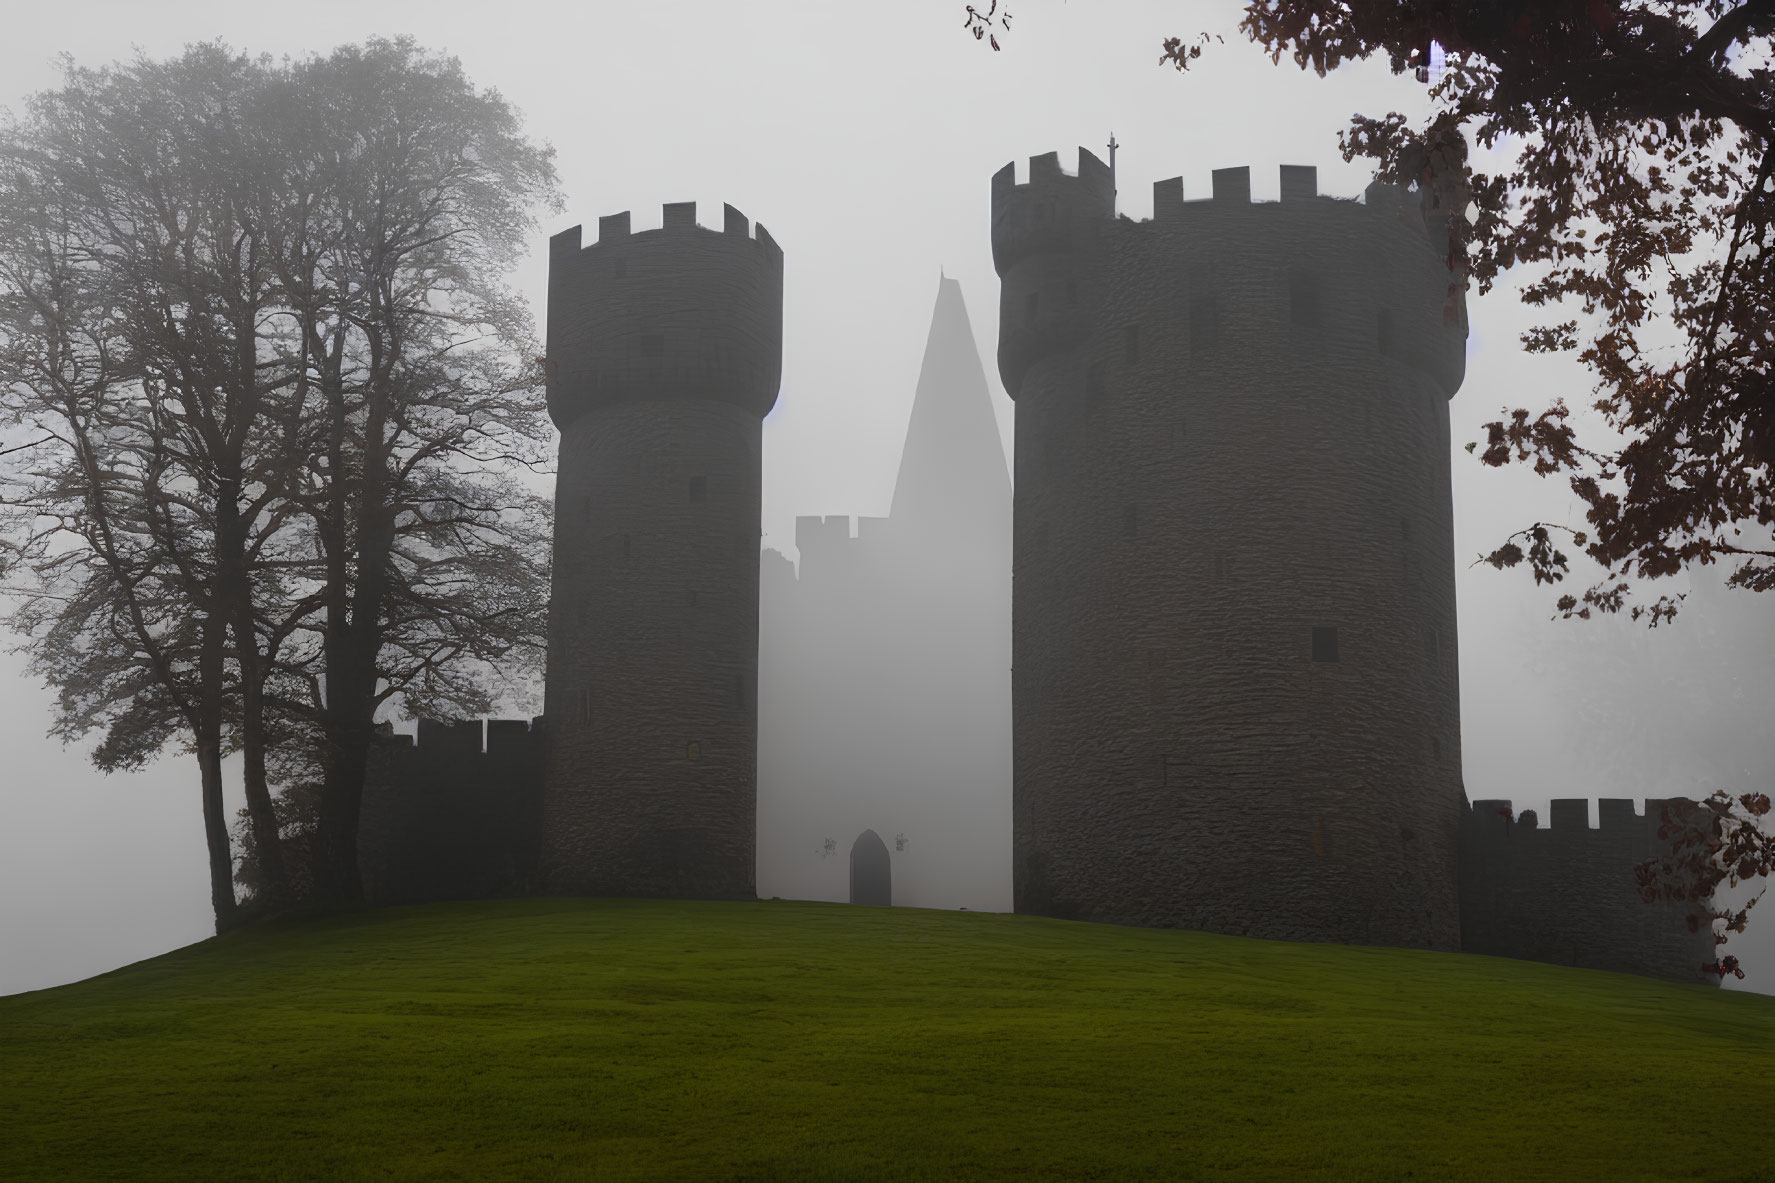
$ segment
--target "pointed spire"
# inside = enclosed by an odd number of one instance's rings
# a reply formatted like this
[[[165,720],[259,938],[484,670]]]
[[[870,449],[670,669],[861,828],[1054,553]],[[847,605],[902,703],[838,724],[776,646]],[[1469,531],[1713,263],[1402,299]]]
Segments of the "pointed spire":
[[[914,537],[982,546],[1009,546],[1011,488],[1004,453],[979,352],[958,282],[942,274],[890,511],[896,529]]]

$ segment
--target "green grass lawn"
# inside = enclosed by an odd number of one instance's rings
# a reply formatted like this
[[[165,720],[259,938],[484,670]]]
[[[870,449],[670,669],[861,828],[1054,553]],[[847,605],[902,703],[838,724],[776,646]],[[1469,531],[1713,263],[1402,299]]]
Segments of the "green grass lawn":
[[[1482,957],[1271,942],[994,915],[793,903],[528,900],[401,909],[241,932],[67,987],[0,999],[0,1179],[945,1179],[949,1178],[1775,1180],[1775,998]]]

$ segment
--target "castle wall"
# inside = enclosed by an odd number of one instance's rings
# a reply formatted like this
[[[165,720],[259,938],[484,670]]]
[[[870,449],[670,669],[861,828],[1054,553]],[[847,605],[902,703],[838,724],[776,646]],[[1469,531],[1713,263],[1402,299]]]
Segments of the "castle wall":
[[[484,745],[481,720],[450,724],[420,720],[417,738],[392,735],[373,747],[365,783],[358,843],[360,869],[367,901],[377,905],[517,894],[533,889],[540,821],[540,795],[545,739],[542,729],[522,720],[489,720]]]
[[[797,518],[800,567],[772,551],[764,554],[772,569],[762,591],[760,703],[759,824],[761,894],[803,898],[847,899],[844,861],[825,862],[816,854],[823,836],[845,842],[862,827],[910,839],[906,848],[893,850],[895,900],[906,906],[1009,910],[1010,733],[1008,539],[998,545],[996,572],[953,565],[953,555],[889,519],[858,519],[854,538],[847,517]]]
[[[1719,980],[1701,975],[1699,967],[1717,957],[1709,925],[1689,930],[1686,905],[1679,901],[1644,902],[1637,893],[1634,866],[1669,850],[1657,837],[1664,800],[1646,800],[1643,814],[1636,814],[1632,800],[1600,800],[1598,828],[1590,828],[1586,800],[1553,800],[1549,826],[1541,826],[1533,810],[1514,820],[1509,800],[1477,800],[1462,819],[1459,880],[1464,951],[1653,976],[1678,981]]]
[[[552,736],[544,797],[543,873],[552,889],[595,894],[729,898],[753,895],[756,794],[756,708],[762,417],[775,402],[780,372],[782,254],[761,227],[753,238],[743,217],[729,207],[722,232],[696,227],[693,204],[666,206],[663,229],[630,235],[627,214],[601,220],[599,243],[581,250],[577,228],[552,240],[549,311],[549,406],[561,433],[545,709]]]
[[[1466,324],[1422,211],[1382,190],[1366,205],[1311,196],[1308,170],[1289,170],[1283,203],[1252,205],[1244,169],[1218,172],[1214,201],[1183,203],[1180,182],[1158,185],[1153,222],[1110,218],[1102,166],[1082,150],[1078,178],[1064,176],[1052,156],[1031,161],[1029,184],[1017,186],[1009,167],[994,180],[994,251],[1002,281],[1000,370],[1017,405],[1013,622],[1015,891],[1019,911],[1272,937],[1459,948],[1454,858],[1461,790],[1447,402],[1460,379]]]

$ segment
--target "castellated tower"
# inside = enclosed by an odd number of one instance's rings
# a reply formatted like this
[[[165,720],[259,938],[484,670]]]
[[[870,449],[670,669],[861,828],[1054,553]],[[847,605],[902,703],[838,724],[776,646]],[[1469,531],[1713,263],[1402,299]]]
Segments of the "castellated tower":
[[[1008,165],[992,179],[992,243],[1001,291],[1000,375],[1017,406],[1014,521],[1014,887],[1017,910],[1103,921],[1198,928],[1255,936],[1459,949],[1455,841],[1465,802],[1461,779],[1447,403],[1464,376],[1465,312],[1445,265],[1446,227],[1430,199],[1375,185],[1362,203],[1318,197],[1312,168],[1283,168],[1280,203],[1251,203],[1247,169],[1216,171],[1212,200],[1184,202],[1181,179],[1158,183],[1152,221],[1116,218],[1110,169],[1081,149],[1077,176],[1062,173],[1055,154],[1032,159],[1025,185]]]
[[[628,212],[600,219],[598,243],[583,249],[577,226],[552,239],[547,334],[549,410],[560,432],[546,700],[550,752],[543,797],[542,871],[551,889],[592,894],[726,898],[753,897],[756,794],[756,704],[762,420],[775,404],[781,375],[782,253],[766,231],[729,206],[720,232],[696,226],[694,202],[666,205],[662,229],[631,234]]]

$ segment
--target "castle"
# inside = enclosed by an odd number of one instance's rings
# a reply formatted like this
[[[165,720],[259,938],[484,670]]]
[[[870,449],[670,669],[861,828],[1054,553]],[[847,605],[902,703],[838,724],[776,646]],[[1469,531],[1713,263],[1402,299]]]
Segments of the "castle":
[[[1006,523],[981,448],[953,448],[953,407],[919,395],[902,474],[888,519],[801,519],[799,575],[768,555],[760,659],[760,425],[775,399],[781,367],[782,252],[729,206],[720,231],[696,226],[694,205],[667,205],[662,229],[630,234],[627,214],[600,220],[598,243],[582,247],[578,227],[551,240],[548,328],[549,406],[562,435],[544,725],[489,724],[487,751],[460,729],[421,726],[418,746],[383,751],[365,805],[366,886],[380,900],[513,890],[749,899],[760,833],[781,828],[769,805],[785,777],[843,791],[842,750],[771,745],[772,706],[831,737],[853,730],[881,700],[824,686],[795,703],[771,663],[867,606],[973,588],[952,642],[896,631],[852,680],[901,689],[923,661],[953,664],[922,685],[991,696],[1009,680],[1010,881],[1018,912],[1295,939],[1459,949],[1696,980],[1713,947],[1676,905],[1639,902],[1630,867],[1653,851],[1660,803],[1605,802],[1594,832],[1584,802],[1555,802],[1550,829],[1496,801],[1468,805],[1461,780],[1448,411],[1464,369],[1465,304],[1445,265],[1446,226],[1435,192],[1371,186],[1360,202],[1318,196],[1313,169],[1283,168],[1281,202],[1252,203],[1246,169],[1218,170],[1211,199],[1185,202],[1180,180],[1159,183],[1151,221],[1117,216],[1112,171],[1083,149],[1074,175],[1038,156],[1020,185],[1010,165],[992,179],[992,250],[1002,286],[998,370],[1017,407],[1014,496]],[[935,769],[875,777],[876,799],[926,784],[955,806],[992,795],[994,745],[947,735]],[[991,589],[1015,556],[1009,646]],[[939,702],[906,716],[936,739],[947,715]]]
[[[1007,167],[993,179],[992,248],[1002,285],[999,367],[1017,408],[1014,667],[1017,908],[1122,923],[1178,925],[1270,937],[1458,949],[1455,843],[1462,806],[1447,402],[1462,379],[1466,324],[1424,217],[1401,223],[1396,192],[1376,185],[1364,204],[1317,197],[1313,169],[1285,169],[1280,203],[1252,204],[1246,169],[1218,171],[1211,200],[1185,203],[1181,181],[1159,182],[1151,222],[1115,217],[1110,170],[1085,151],[1076,177],[1063,174],[1054,155],[1032,159],[1025,185]]]

